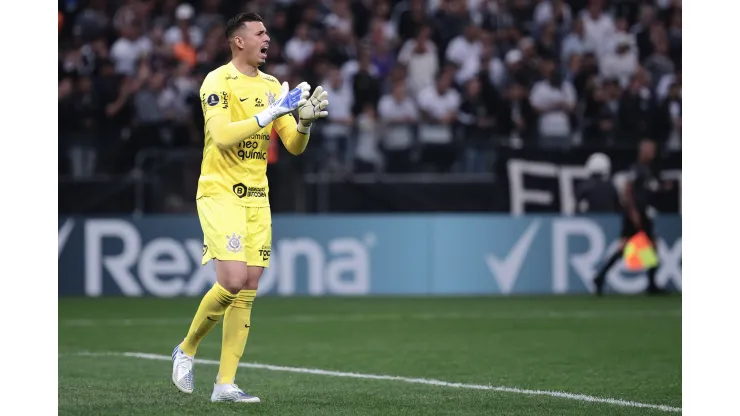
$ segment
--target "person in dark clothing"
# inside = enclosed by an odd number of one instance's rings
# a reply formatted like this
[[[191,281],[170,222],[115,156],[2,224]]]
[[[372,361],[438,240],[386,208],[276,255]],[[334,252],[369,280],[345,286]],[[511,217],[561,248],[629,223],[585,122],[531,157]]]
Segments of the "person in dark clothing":
[[[640,231],[644,231],[657,251],[657,243],[652,219],[648,212],[654,201],[655,196],[660,188],[657,172],[653,164],[656,152],[656,145],[654,141],[648,139],[644,139],[640,142],[637,162],[632,166],[629,178],[625,187],[623,196],[624,204],[619,248],[611,256],[598,273],[594,280],[597,296],[602,294],[607,272],[621,257],[627,240]],[[663,292],[656,284],[655,279],[659,265],[647,270],[648,280],[647,294],[658,294]]]
[[[594,153],[589,158],[586,164],[586,169],[589,171],[590,177],[576,188],[576,205],[580,213],[616,213],[621,211],[621,204],[619,198],[618,192],[611,180],[610,173],[610,162],[608,156],[602,153]]]

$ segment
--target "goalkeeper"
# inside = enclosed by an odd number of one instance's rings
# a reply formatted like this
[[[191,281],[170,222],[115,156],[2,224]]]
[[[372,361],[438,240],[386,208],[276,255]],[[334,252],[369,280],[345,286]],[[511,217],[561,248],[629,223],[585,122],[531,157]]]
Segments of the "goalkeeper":
[[[246,344],[251,325],[251,313],[260,277],[270,261],[272,232],[268,182],[266,174],[268,148],[271,129],[275,128],[287,150],[298,156],[306,149],[313,121],[327,116],[327,93],[319,85],[309,97],[310,87],[305,81],[290,91],[287,82],[280,83],[273,77],[260,71],[258,67],[265,63],[270,39],[260,16],[253,13],[242,13],[231,19],[226,25],[226,33],[232,52],[232,61],[209,73],[203,82],[200,92],[205,124],[205,140],[196,200],[199,219],[204,236],[202,264],[214,260],[217,281],[203,297],[185,338],[173,351],[172,381],[181,392],[192,393],[194,389],[193,360],[201,341],[219,322],[223,321],[220,366],[211,397],[212,402],[260,402],[259,398],[246,393],[235,384],[235,374]],[[299,116],[298,123],[290,113],[296,110]]]

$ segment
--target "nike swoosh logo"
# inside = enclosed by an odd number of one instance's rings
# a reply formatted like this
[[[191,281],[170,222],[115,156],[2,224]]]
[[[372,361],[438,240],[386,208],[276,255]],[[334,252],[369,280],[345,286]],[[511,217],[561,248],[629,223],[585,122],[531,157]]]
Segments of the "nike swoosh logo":
[[[249,99],[249,97],[243,99],[241,98],[239,98],[240,102],[243,102]]]
[[[207,319],[211,321],[218,322],[218,319],[213,319],[209,316],[207,316]]]

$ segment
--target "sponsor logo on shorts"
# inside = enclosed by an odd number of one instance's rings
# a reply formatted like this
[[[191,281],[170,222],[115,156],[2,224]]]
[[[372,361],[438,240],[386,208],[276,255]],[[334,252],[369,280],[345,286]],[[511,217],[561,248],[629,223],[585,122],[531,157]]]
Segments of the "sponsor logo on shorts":
[[[232,189],[236,196],[240,198],[249,197],[265,197],[267,196],[265,188],[257,187],[248,187],[241,183],[233,185]]]
[[[262,246],[262,247],[259,251],[258,249],[259,254],[262,258],[263,261],[266,261],[270,259],[271,250],[271,246]]]
[[[203,247],[203,254],[205,257],[205,253],[206,254],[208,250],[208,246],[204,244]]]
[[[242,237],[241,236],[236,234],[237,233],[233,233],[231,236],[227,235],[226,237],[228,241],[227,242],[226,248],[230,251],[234,253],[240,252],[242,249],[241,239]]]

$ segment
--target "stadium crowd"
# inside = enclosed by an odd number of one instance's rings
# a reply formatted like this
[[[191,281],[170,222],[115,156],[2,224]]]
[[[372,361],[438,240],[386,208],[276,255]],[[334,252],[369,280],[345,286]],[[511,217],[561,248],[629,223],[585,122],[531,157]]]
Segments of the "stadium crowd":
[[[229,17],[244,10],[262,15],[271,38],[267,63],[262,70],[294,85],[304,80],[330,91],[329,117],[314,128],[308,154],[310,170],[403,172],[413,170],[480,172],[491,170],[489,157],[497,145],[524,145],[566,150],[572,146],[634,146],[641,137],[652,137],[665,149],[681,148],[681,0],[285,0],[59,0],[59,173],[83,178],[98,173],[122,173],[132,169],[137,152],[144,148],[202,148],[203,122],[198,89],[206,73],[230,60],[230,52],[222,27]]]

